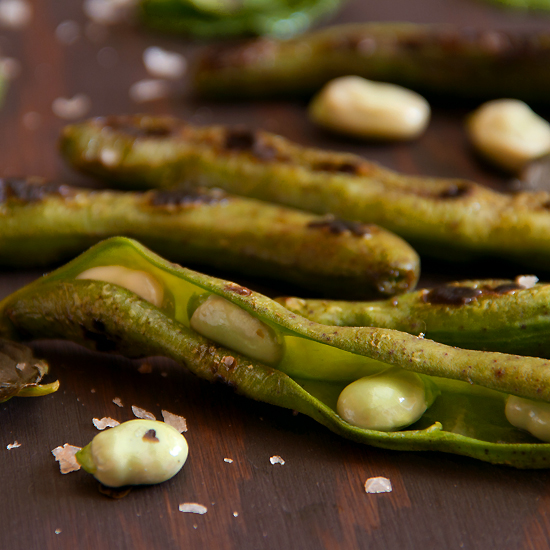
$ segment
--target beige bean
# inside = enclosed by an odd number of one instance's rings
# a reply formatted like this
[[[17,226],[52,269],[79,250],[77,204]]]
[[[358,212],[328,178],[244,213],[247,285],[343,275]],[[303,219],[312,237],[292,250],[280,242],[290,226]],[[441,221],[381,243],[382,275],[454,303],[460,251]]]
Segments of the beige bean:
[[[191,318],[190,323],[191,327],[200,334],[216,342],[251,358],[256,359],[269,365],[276,365],[283,356],[283,342],[272,328],[238,306],[219,296],[211,295],[196,309]]]
[[[78,275],[76,279],[96,280],[116,284],[133,292],[145,300],[158,307],[162,306],[164,295],[164,286],[154,276],[147,272],[139,270],[130,269],[124,266],[113,265],[109,266],[101,266],[88,269]]]
[[[505,409],[505,414],[508,421],[514,426],[527,431],[537,438],[546,442],[550,442],[550,403],[541,402],[510,395],[507,399]]]
[[[418,137],[426,129],[430,116],[430,106],[422,96],[408,89],[392,84],[370,81],[357,76],[346,76],[330,81],[310,103],[309,112],[311,119],[318,124],[336,132],[363,138],[371,138],[397,140],[409,140]]]
[[[550,152],[550,124],[538,115],[524,102],[513,99],[501,99],[488,102],[482,105],[469,116],[467,123],[467,128],[471,142],[482,155],[499,167],[512,172],[517,172],[527,163]]]
[[[359,379],[346,386],[340,395],[337,404],[337,412],[345,420],[352,425],[362,428],[383,431],[390,431],[405,427],[417,421],[426,410],[430,403],[427,394],[424,382],[418,374],[401,369],[391,368],[381,373]]]

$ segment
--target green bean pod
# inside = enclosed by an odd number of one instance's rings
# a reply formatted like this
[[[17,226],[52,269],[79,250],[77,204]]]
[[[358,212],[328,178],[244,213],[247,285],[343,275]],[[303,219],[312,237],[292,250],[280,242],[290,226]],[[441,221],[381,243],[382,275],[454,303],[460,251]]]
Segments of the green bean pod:
[[[373,225],[344,222],[254,200],[229,195],[219,190],[164,191],[137,193],[81,189],[30,178],[0,180],[0,265],[11,266],[41,265],[68,259],[104,238],[123,235],[136,238],[173,261],[192,262],[245,273],[282,279],[325,294],[371,297],[388,296],[414,288],[418,278],[419,262],[416,252],[397,236]]]
[[[505,418],[504,410],[507,393],[550,402],[550,363],[543,359],[458,349],[394,330],[368,327],[329,327],[311,322],[290,312],[273,300],[233,283],[210,277],[169,263],[134,241],[120,237],[102,242],[60,269],[5,298],[0,304],[0,334],[14,338],[66,338],[95,350],[121,353],[129,357],[162,355],[173,359],[207,380],[225,382],[248,397],[304,413],[341,435],[357,441],[386,448],[402,450],[437,450],[471,456],[482,460],[525,468],[549,467],[550,446],[513,427]],[[387,432],[354,427],[336,414],[336,399],[347,383],[389,368],[398,367],[429,377],[441,394],[419,420],[407,429]],[[206,338],[191,328],[196,313],[211,299],[220,300],[263,328],[261,338],[271,334],[280,351],[271,366]],[[118,284],[93,279],[92,271],[121,265],[154,278],[165,288],[164,296],[153,304]]]
[[[138,6],[140,19],[143,24],[158,31],[175,34],[191,35],[201,37],[222,37],[242,35],[270,35],[278,37],[289,37],[305,31],[318,19],[335,11],[344,0],[249,0],[217,2],[194,0],[140,0]]]
[[[330,80],[339,76],[356,75],[370,79],[396,83],[422,92],[443,93],[458,96],[486,98],[509,97],[547,102],[550,95],[550,34],[544,33],[476,30],[445,25],[421,25],[405,23],[364,23],[328,27],[285,41],[263,38],[230,47],[226,45],[214,46],[205,51],[196,68],[195,84],[200,94],[214,96],[251,97],[313,93]]]
[[[407,293],[393,299],[365,302],[358,302],[306,299],[291,297],[284,297],[275,299],[294,313],[321,324],[340,326],[369,326],[393,329],[418,335],[423,334],[426,338],[449,345],[464,348],[550,358],[550,284],[530,284],[531,277],[522,276],[513,280],[484,280],[456,282]]]
[[[174,119],[136,116],[100,118],[66,127],[61,139],[61,149],[66,159],[76,168],[108,179],[116,186],[169,188],[191,181],[205,186],[222,188],[229,192],[322,214],[331,213],[341,218],[377,224],[401,236],[423,254],[457,261],[484,257],[502,257],[541,269],[550,269],[550,192],[506,195],[467,180],[406,176],[386,169],[355,155],[301,147],[281,137],[261,131],[254,132],[220,127],[195,127]]]

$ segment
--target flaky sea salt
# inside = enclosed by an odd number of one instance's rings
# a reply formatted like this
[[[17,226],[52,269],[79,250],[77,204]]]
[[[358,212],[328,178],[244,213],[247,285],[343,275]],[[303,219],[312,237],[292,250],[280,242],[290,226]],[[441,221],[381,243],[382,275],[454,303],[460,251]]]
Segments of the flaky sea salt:
[[[56,38],[61,44],[70,45],[74,43],[79,39],[80,35],[80,27],[78,23],[72,20],[66,20],[61,23],[56,27],[55,34]]]
[[[143,62],[147,71],[154,77],[160,78],[175,79],[181,78],[186,71],[187,65],[186,59],[178,53],[165,50],[159,47],[151,46],[146,49],[143,54]]]
[[[81,448],[66,443],[62,446],[57,447],[51,451],[54,456],[56,461],[59,462],[60,470],[63,475],[80,469],[81,467],[77,461],[75,455]]]
[[[533,287],[537,284],[539,280],[537,276],[531,275],[522,275],[524,276],[520,276],[516,277],[515,281],[518,285],[522,286],[527,289]]]
[[[162,410],[163,421],[173,427],[181,433],[187,432],[188,428],[187,427],[186,418],[182,416],[177,415],[165,410]]]
[[[83,117],[88,113],[91,107],[91,99],[85,94],[76,94],[74,97],[70,98],[59,97],[54,100],[52,104],[52,110],[57,117],[67,120],[71,120]]]
[[[373,494],[392,492],[392,486],[391,482],[388,478],[382,477],[374,477],[366,480],[364,487],[366,492],[366,493]]]
[[[25,0],[0,0],[0,26],[13,29],[21,29],[27,26],[30,22],[32,18],[32,7],[30,3]]]
[[[160,99],[167,97],[170,92],[170,87],[166,81],[157,79],[146,79],[137,82],[132,85],[129,90],[129,95],[131,100],[137,103],[143,103]]]
[[[141,419],[156,420],[156,416],[151,413],[141,408],[134,405],[133,404],[131,408],[133,413],[136,417]]]
[[[285,464],[285,460],[281,457],[277,455],[275,455],[270,457],[270,462],[272,465],[279,464],[283,465]]]
[[[196,503],[181,503],[178,508],[180,512],[188,513],[201,514],[206,514],[207,510],[206,506]]]
[[[233,463],[233,459],[229,458],[224,458],[224,462],[229,463]]]
[[[16,441],[14,443],[10,444],[7,445],[7,450],[11,450],[12,449],[21,447],[21,444]]]
[[[104,417],[100,419],[94,418],[93,418],[92,422],[95,427],[99,430],[103,430],[107,428],[118,426],[121,423],[115,419],[108,417]]]
[[[115,397],[112,401],[117,406],[122,408],[124,406],[120,398],[119,397]]]

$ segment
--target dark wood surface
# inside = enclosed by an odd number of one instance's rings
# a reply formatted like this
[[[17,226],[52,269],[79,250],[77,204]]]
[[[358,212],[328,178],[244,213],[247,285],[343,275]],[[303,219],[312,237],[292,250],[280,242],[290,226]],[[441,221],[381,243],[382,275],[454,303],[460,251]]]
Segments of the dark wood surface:
[[[550,547],[550,473],[546,471],[519,471],[445,454],[384,451],[343,440],[304,416],[242,398],[224,386],[207,384],[160,357],[151,361],[154,370],[147,375],[137,372],[138,362],[90,353],[66,343],[39,343],[35,351],[48,359],[62,386],[57,394],[38,399],[14,399],[0,406],[0,514],[2,521],[0,549],[216,548],[223,549],[419,548],[542,549]],[[466,177],[497,187],[506,183],[505,178],[476,160],[467,144],[462,120],[475,104],[441,101],[435,102],[432,122],[426,134],[414,144],[368,145],[328,136],[307,121],[304,102],[204,103],[191,97],[188,80],[176,85],[169,99],[138,105],[129,101],[128,90],[133,83],[148,76],[140,58],[145,47],[155,44],[191,57],[198,46],[188,41],[154,35],[127,25],[110,29],[97,43],[84,36],[85,18],[80,0],[34,0],[34,16],[30,25],[19,31],[0,29],[1,53],[20,60],[22,72],[12,83],[0,113],[0,175],[39,175],[75,183],[91,183],[65,166],[56,151],[56,139],[65,122],[52,114],[52,100],[85,92],[92,100],[89,116],[129,112],[172,113],[198,123],[243,123],[273,131],[302,143],[357,152],[406,173]],[[50,450],[65,443],[84,445],[97,433],[91,419],[109,415],[121,421],[132,419],[131,405],[137,405],[160,417],[162,409],[187,417],[190,454],[182,473],[163,485],[135,489],[125,499],[115,500],[100,495],[96,480],[82,471],[62,476]],[[505,11],[475,0],[385,0],[381,2],[350,1],[335,21],[402,20],[418,22],[447,22],[484,28],[550,29],[550,16]],[[499,266],[474,268],[426,263],[422,282],[463,276],[500,275]],[[42,270],[0,272],[0,298],[40,276]],[[79,23],[80,38],[67,47],[55,39],[55,28],[66,19]],[[367,477],[387,476],[394,486],[391,494],[367,495],[362,487]],[[198,502],[209,508],[203,516],[178,512],[181,502]],[[287,463],[271,466],[269,457],[279,454]],[[238,280],[262,290],[265,282]],[[33,129],[28,124],[30,112],[37,113]],[[516,266],[507,266],[511,275],[524,271]],[[113,61],[107,68],[97,61],[99,57]],[[9,451],[6,446],[17,441],[22,445]],[[112,402],[115,397],[122,399],[122,409]]]

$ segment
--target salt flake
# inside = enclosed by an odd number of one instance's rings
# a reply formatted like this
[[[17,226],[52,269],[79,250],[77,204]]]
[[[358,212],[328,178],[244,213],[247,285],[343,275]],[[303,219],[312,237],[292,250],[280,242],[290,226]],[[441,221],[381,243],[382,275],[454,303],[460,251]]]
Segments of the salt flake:
[[[170,91],[170,88],[167,81],[156,79],[147,79],[136,82],[129,88],[129,95],[132,100],[137,103],[143,103],[160,99],[162,99],[168,96]]]
[[[11,450],[11,449],[20,447],[22,445],[16,441],[12,444],[8,444],[6,448],[8,449],[6,450]]]
[[[181,55],[175,52],[171,52],[158,47],[147,47],[143,54],[143,62],[148,72],[154,77],[172,79],[180,79],[186,71],[187,65],[186,59]]]
[[[86,94],[78,94],[71,98],[57,97],[52,104],[52,110],[57,117],[67,120],[70,120],[80,118],[87,114],[91,107],[91,100]]]
[[[179,511],[185,513],[206,514],[207,510],[206,506],[196,503],[180,503],[179,506]]]
[[[103,430],[110,427],[114,427],[119,425],[120,423],[116,420],[112,418],[108,417],[104,417],[100,419],[95,418],[94,417],[92,421],[95,427],[99,430]]]
[[[7,28],[16,29],[21,29],[27,26],[30,22],[32,18],[32,7],[26,0],[0,0],[0,25]]]
[[[522,275],[524,276],[520,276],[516,277],[515,281],[518,285],[522,286],[527,289],[531,288],[535,286],[539,280],[537,276],[531,275]]]
[[[281,456],[276,455],[271,457],[270,458],[270,462],[272,465],[279,464],[283,465],[285,464],[285,460],[280,457]]]
[[[374,477],[366,480],[365,485],[364,485],[366,493],[373,494],[392,492],[392,486],[391,482],[388,478],[382,477]]]
[[[233,459],[229,458],[224,458],[224,462],[229,463],[233,463]]]
[[[119,397],[115,397],[112,401],[117,406],[122,408],[124,405],[122,403],[121,399]]]
[[[165,410],[162,410],[162,414],[164,422],[173,427],[181,433],[186,432],[188,430],[186,421],[185,417],[177,415]]]
[[[81,466],[76,459],[75,454],[82,448],[75,446],[66,443],[62,446],[57,447],[51,451],[55,458],[55,460],[59,462],[61,474],[65,474],[79,470]]]
[[[156,420],[156,417],[151,413],[141,408],[134,405],[132,405],[132,411],[133,413],[136,417],[141,419]]]

